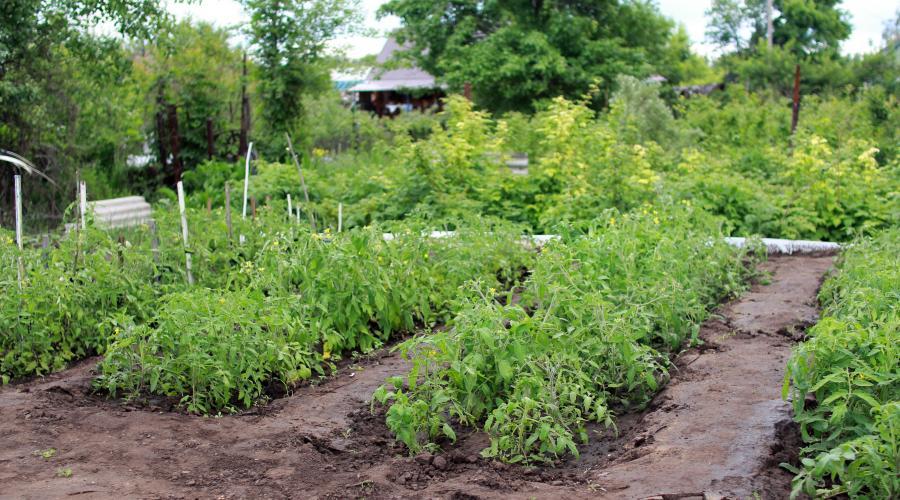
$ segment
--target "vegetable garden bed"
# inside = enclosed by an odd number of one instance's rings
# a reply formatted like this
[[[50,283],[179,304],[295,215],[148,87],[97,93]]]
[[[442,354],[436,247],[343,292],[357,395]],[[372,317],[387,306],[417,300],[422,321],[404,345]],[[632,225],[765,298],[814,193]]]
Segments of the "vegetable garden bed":
[[[668,388],[643,410],[619,415],[619,437],[598,425],[586,426],[592,435],[589,446],[578,446],[582,456],[547,465],[508,465],[479,454],[490,443],[487,433],[463,429],[454,445],[445,441],[443,450],[410,457],[383,422],[383,410],[369,413],[371,395],[387,376],[404,373],[411,366],[397,353],[382,351],[366,361],[354,362],[319,385],[302,387],[293,395],[230,417],[213,419],[136,408],[90,394],[93,364],[85,364],[42,380],[0,390],[0,411],[4,416],[0,432],[9,444],[0,454],[4,483],[22,493],[58,494],[156,496],[260,496],[289,499],[297,495],[339,498],[362,496],[373,498],[472,495],[484,498],[531,497],[632,498],[639,492],[614,475],[623,467],[643,475],[641,483],[670,485],[656,493],[697,493],[694,485],[679,482],[679,470],[648,466],[643,462],[656,455],[673,456],[662,447],[667,427],[691,422],[690,408],[672,400],[670,390],[682,390],[706,379],[705,371],[724,369],[728,360],[716,356],[727,351],[723,341],[759,346],[779,345],[780,358],[767,351],[749,363],[767,362],[768,368],[744,373],[744,386],[753,386],[773,401],[781,401],[777,380],[792,342],[782,335],[728,335],[727,320],[746,321],[745,329],[753,333],[754,321],[739,304],[754,304],[762,317],[770,318],[770,304],[762,301],[770,287],[755,287],[751,301],[743,300],[720,312],[728,320],[710,319],[698,333],[705,347],[688,350],[675,359]],[[809,322],[806,311],[826,266],[810,267],[808,258],[799,257],[782,264],[776,260],[771,282],[795,300],[798,313],[787,324]],[[767,445],[780,443],[771,414],[762,412],[735,433],[766,431],[758,449],[765,456],[755,456],[745,449],[741,464],[759,463],[761,470],[777,475],[762,492],[787,492],[790,475],[765,461],[771,459]],[[719,378],[724,391],[706,403],[724,414],[746,397]],[[713,421],[705,430],[696,429],[691,435],[717,440],[718,428]],[[71,478],[56,477],[56,468],[72,468]],[[30,453],[55,449],[51,459]],[[696,482],[712,478],[714,474],[694,473]],[[784,295],[775,296],[776,305],[783,303]],[[732,442],[718,439],[727,450]],[[724,491],[730,486],[713,483]]]

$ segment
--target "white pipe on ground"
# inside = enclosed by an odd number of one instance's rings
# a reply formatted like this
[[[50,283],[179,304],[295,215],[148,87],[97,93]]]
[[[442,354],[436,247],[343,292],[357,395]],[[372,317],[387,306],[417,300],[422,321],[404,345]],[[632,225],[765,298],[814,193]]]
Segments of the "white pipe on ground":
[[[770,238],[761,238],[761,241],[765,246],[769,254],[786,254],[824,252],[835,252],[840,251],[842,247],[840,243],[803,240],[794,240]],[[560,235],[545,235],[532,235],[523,237],[524,241],[540,246],[552,240],[560,239]],[[747,238],[739,237],[726,237],[723,241],[732,246],[742,249],[747,243]],[[433,238],[446,238],[454,235],[455,231],[433,231],[428,235]],[[392,233],[383,233],[383,240],[390,241],[396,238]]]

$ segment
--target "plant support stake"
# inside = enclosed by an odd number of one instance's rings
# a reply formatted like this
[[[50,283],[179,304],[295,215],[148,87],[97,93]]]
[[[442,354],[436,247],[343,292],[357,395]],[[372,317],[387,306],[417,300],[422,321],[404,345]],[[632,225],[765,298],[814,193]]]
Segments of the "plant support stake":
[[[16,243],[19,251],[17,260],[18,274],[18,279],[19,287],[22,287],[24,279],[24,266],[22,258],[23,244],[23,222],[22,199],[22,194],[21,175],[14,175],[15,206],[15,225]]]
[[[182,182],[178,180],[177,189],[181,219],[183,241],[185,256],[187,281],[189,285],[193,285],[192,267],[191,252],[188,245],[188,228],[186,215],[184,191]]]
[[[338,209],[338,223],[337,232],[341,232],[342,230],[342,203],[339,202]]]
[[[87,201],[86,188],[86,181],[79,181],[79,202],[81,221],[81,228],[86,230]]]
[[[250,141],[245,160],[245,175],[243,195],[242,220],[246,220],[247,215],[248,201],[249,178],[250,172],[250,161],[253,143]],[[242,233],[239,237],[240,243],[243,244],[245,238]]]
[[[307,207],[310,207],[310,202],[307,189],[301,167],[296,154],[289,134],[285,132],[285,134],[293,161],[298,171],[304,195],[304,197]],[[313,219],[312,211],[308,210],[308,214],[313,234],[317,232],[314,217]]]
[[[230,184],[226,180],[225,187],[225,219],[227,230],[227,234],[230,243],[233,237],[232,223],[231,208],[231,203]]]
[[[288,222],[291,222],[293,215],[292,202],[290,193],[288,193],[287,196],[287,206]]]

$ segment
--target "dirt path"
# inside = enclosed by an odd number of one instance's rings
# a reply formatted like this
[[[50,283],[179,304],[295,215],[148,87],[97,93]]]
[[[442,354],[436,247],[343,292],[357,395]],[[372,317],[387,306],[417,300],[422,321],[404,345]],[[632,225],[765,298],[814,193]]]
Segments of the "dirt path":
[[[772,272],[771,285],[755,288],[721,311],[722,319],[707,320],[701,334],[705,342],[702,351],[692,350],[680,356],[677,376],[654,401],[655,410],[644,415],[640,422],[639,446],[607,467],[592,473],[593,481],[613,494],[636,498],[659,495],[723,496],[745,498],[757,493],[764,498],[782,498],[789,489],[790,475],[776,467],[787,456],[781,456],[780,442],[793,439],[790,433],[790,405],[780,398],[784,369],[792,345],[817,318],[815,297],[822,277],[831,264],[831,258],[782,258],[774,259],[765,266]]]
[[[790,477],[776,468],[783,439],[789,439],[789,407],[780,400],[781,379],[793,332],[815,320],[815,292],[832,259],[828,257],[782,257],[765,264],[772,273],[771,285],[756,287],[741,299],[722,308],[722,319],[708,321],[700,332],[707,345],[682,354],[670,385],[656,398],[647,413],[621,416],[619,437],[597,435],[579,458],[550,469],[511,467],[478,458],[487,438],[477,432],[463,437],[457,445],[438,456],[406,457],[384,426],[383,416],[368,413],[368,398],[387,376],[402,373],[405,365],[399,356],[387,355],[349,367],[321,385],[306,387],[253,413],[214,419],[130,407],[87,394],[95,359],[38,382],[0,389],[0,498],[532,498],[636,498],[664,494],[723,494],[742,498],[756,492],[764,498],[783,498]],[[49,459],[34,453],[53,448],[57,451]]]

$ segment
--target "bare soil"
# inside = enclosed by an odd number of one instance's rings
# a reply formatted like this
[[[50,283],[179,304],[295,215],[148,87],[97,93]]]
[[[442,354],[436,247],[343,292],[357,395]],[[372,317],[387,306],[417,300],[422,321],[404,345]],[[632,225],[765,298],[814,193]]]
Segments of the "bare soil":
[[[591,427],[592,436],[579,457],[550,467],[513,467],[479,457],[488,440],[481,432],[469,432],[440,454],[409,457],[385,429],[383,411],[369,412],[370,395],[388,376],[404,373],[406,363],[399,355],[386,352],[344,366],[338,375],[243,414],[204,418],[170,411],[165,405],[147,401],[138,404],[104,399],[89,392],[96,358],[46,378],[0,389],[0,498],[485,498],[749,498],[785,498],[791,477],[777,463],[794,459],[799,442],[788,404],[779,398],[783,371],[791,346],[816,319],[815,294],[833,259],[826,257],[774,257],[763,266],[771,273],[771,284],[758,285],[738,300],[723,306],[701,329],[703,345],[678,355],[670,383],[644,411],[619,416],[619,433]],[[47,459],[39,452],[55,450]]]

